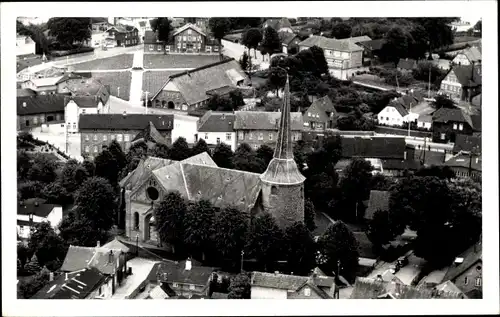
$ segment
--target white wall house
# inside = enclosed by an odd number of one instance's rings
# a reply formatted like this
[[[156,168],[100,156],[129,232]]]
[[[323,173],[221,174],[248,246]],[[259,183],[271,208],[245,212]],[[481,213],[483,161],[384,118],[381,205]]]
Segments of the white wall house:
[[[284,289],[272,288],[268,287],[264,287],[252,285],[251,288],[251,299],[287,299],[288,290]],[[292,292],[294,291],[289,291]]]
[[[30,37],[26,36],[18,35],[16,39],[16,56],[26,55],[35,54],[36,50],[36,45],[35,43]]]
[[[231,147],[232,152],[236,150],[236,133],[234,129],[235,114],[231,112],[220,112],[208,111],[198,122],[198,139],[203,139],[208,145],[215,146],[220,143],[224,143]]]
[[[104,106],[101,100],[97,100],[97,96],[91,96],[89,97],[68,97],[66,101],[65,110],[65,121],[67,128],[67,132],[73,134],[78,133],[79,129],[78,123],[80,115],[89,114],[109,113],[109,102]],[[88,101],[94,97],[95,101]]]
[[[49,204],[36,204],[31,204],[21,205],[18,207],[17,220],[17,230],[18,236],[22,239],[28,239],[30,235],[31,228],[30,224],[35,224],[43,222],[48,222],[55,230],[62,219],[63,215],[61,206]]]
[[[392,126],[401,126],[405,122],[407,122],[409,113],[401,104],[391,103],[382,110],[377,116],[378,122],[385,125]]]
[[[172,142],[174,142],[180,137],[186,138],[186,142],[191,144],[196,142],[197,124],[198,118],[191,116],[174,114],[174,126],[172,130]]]
[[[422,128],[430,130],[432,126],[432,116],[430,115],[420,115],[417,120],[417,126],[418,128]]]

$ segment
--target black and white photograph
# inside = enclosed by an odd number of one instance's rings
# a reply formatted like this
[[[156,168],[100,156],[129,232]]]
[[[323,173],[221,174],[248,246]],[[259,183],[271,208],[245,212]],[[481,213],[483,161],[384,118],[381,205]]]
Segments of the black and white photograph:
[[[155,314],[192,315],[285,314],[498,313],[498,104],[497,5],[494,1],[322,2],[284,2],[125,3],[33,3],[37,11],[22,3],[2,3],[2,265],[4,304],[10,301],[5,316],[153,314],[152,306],[160,310]],[[371,299],[434,300],[429,302],[395,302],[387,306]],[[57,300],[102,300],[64,302]]]

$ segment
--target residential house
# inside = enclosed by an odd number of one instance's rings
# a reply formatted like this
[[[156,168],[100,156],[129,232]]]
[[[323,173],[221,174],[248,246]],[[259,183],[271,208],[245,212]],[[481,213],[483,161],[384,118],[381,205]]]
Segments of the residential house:
[[[463,299],[462,295],[458,293],[439,291],[435,289],[418,288],[394,282],[387,282],[380,279],[376,279],[363,277],[357,277],[352,294],[351,294],[350,299],[432,299]]]
[[[165,46],[164,42],[158,40],[156,33],[151,30],[146,30],[148,31],[145,31],[143,43],[144,45],[144,53],[147,54],[164,54],[165,50]]]
[[[469,101],[481,92],[482,83],[481,72],[481,66],[469,65],[466,66],[462,65],[455,65],[441,82],[440,92],[454,99]]]
[[[268,27],[270,27],[277,31],[278,33],[280,32],[284,32],[293,33],[292,26],[290,22],[287,18],[282,18],[280,19],[269,19],[264,22],[262,26],[264,30]]]
[[[58,85],[63,80],[67,78],[61,75],[56,77],[38,78],[33,78],[22,83],[21,86],[24,89],[31,89],[41,95],[49,94],[53,94],[57,93]]]
[[[98,270],[94,268],[83,268],[83,269],[70,273],[63,273],[54,279],[54,273],[50,273],[50,278],[49,283],[36,293],[31,299],[57,299],[61,300],[74,299],[102,299],[107,298],[104,294],[106,281],[108,278]]]
[[[17,231],[18,235],[21,239],[26,240],[29,238],[32,227],[36,224],[44,222],[49,222],[52,228],[56,229],[63,217],[62,211],[62,207],[58,205],[41,203],[37,201],[30,203],[21,201],[18,206],[17,215]]]
[[[337,121],[337,112],[333,105],[332,101],[328,96],[324,96],[324,97],[317,99],[311,104],[309,108],[304,111],[303,118],[304,130],[324,131],[327,129],[332,129],[336,127]]]
[[[317,46],[323,49],[326,60],[328,64],[331,75],[337,78],[345,80],[351,77],[358,68],[362,67],[363,55],[363,48],[354,43],[349,39],[344,39],[340,40],[332,39],[321,36],[316,36],[314,35],[299,43],[299,47],[300,51],[316,46]]]
[[[472,135],[474,127],[472,121],[471,116],[460,108],[445,108],[443,107],[434,112],[433,117],[433,142],[444,143],[455,142],[457,135],[461,134],[466,135]]]
[[[449,281],[453,282],[468,298],[473,298],[477,299],[482,298],[482,243],[480,241],[468,249],[456,259],[443,279],[444,282]]]
[[[33,96],[17,97],[17,129],[20,130],[29,129],[40,126],[43,124],[64,124],[64,103],[65,95],[52,95],[39,95]]]
[[[231,112],[220,112],[208,111],[198,120],[197,129],[198,133],[196,137],[204,140],[208,146],[213,148],[222,142],[231,147],[232,152],[236,150],[236,134],[234,128],[235,114]]]
[[[400,59],[397,66],[397,70],[403,73],[407,73],[411,72],[417,68],[417,61],[413,59],[410,59],[406,58],[404,59]]]
[[[422,163],[418,160],[413,159],[413,156],[407,156],[407,159],[400,160],[396,159],[382,159],[382,175],[393,177],[405,177],[409,173],[414,173],[422,167]],[[414,148],[407,146],[407,153],[414,153],[415,152]],[[411,155],[415,154],[408,154]]]
[[[239,147],[242,143],[246,143],[254,149],[258,149],[262,145],[267,145],[273,148],[275,147],[277,140],[280,123],[281,112],[246,111],[234,111],[235,117],[234,128],[237,138],[236,147]],[[296,142],[302,139],[303,121],[302,113],[298,112],[290,113],[292,141]]]
[[[171,41],[164,43],[158,40],[156,33],[146,30],[144,44],[144,53],[163,53],[166,51],[167,53],[190,54],[218,54],[218,44],[213,37],[205,32],[196,25],[188,23],[173,32]]]
[[[137,28],[138,32],[139,39],[139,43],[143,43],[146,31],[151,30],[150,21],[148,18],[140,17],[136,18],[120,18],[117,22],[118,25],[133,27]]]
[[[107,18],[92,17],[91,20],[91,25],[92,33],[101,33],[106,31],[113,26],[114,23],[110,23]]]
[[[132,26],[127,26],[117,25],[109,28],[104,32],[107,33],[105,41],[106,41],[106,46],[111,47],[126,47],[140,44],[139,34],[137,33],[139,32],[137,28]]]
[[[150,283],[160,285],[167,297],[182,296],[187,298],[191,298],[194,296],[208,296],[209,288],[209,284],[212,279],[215,268],[211,267],[197,266],[188,258],[187,260],[179,262],[160,262],[155,264],[152,269],[147,278]]]
[[[367,220],[372,220],[375,213],[379,211],[388,211],[389,209],[390,192],[388,191],[371,190],[368,205],[364,217]]]
[[[373,61],[377,61],[380,56],[382,48],[386,41],[385,39],[377,39],[375,40],[363,41],[355,43],[356,44],[360,46],[364,49],[363,56],[363,64],[368,63],[368,65],[371,65]]]
[[[431,130],[432,126],[432,115],[419,115],[418,119],[417,120],[417,127],[423,129]]]
[[[472,98],[471,103],[475,106],[480,108],[482,105],[482,95],[481,93]]]
[[[299,48],[300,38],[294,33],[283,31],[278,33],[282,46],[282,52],[286,54],[293,54],[297,53]]]
[[[461,151],[457,154],[453,156],[444,163],[444,165],[450,167],[455,173],[456,177],[462,178],[467,177],[480,181],[482,174],[482,162],[481,155],[475,154],[465,153]]]
[[[86,269],[91,268],[95,269],[105,276],[94,298],[106,299],[111,297],[115,292],[118,287],[122,285],[126,277],[127,271],[127,259],[126,254],[119,249],[110,249],[102,247],[99,244],[95,247],[83,247],[70,245],[67,253],[60,270],[64,274]]]
[[[37,94],[34,90],[27,88],[25,89],[17,89],[16,95],[18,96],[16,97],[25,97],[36,96]]]
[[[476,136],[464,135],[460,134],[456,136],[456,138],[453,149],[453,153],[465,152],[468,153],[472,151],[475,155],[480,155],[481,153],[481,137]]]
[[[478,48],[476,47],[468,47],[457,54],[452,61],[453,64],[466,66],[469,65],[480,65],[482,60],[482,55]]]
[[[454,35],[455,36],[462,36],[467,35],[468,30],[474,27],[473,26],[473,25],[466,21],[454,21],[449,24]]]
[[[107,33],[105,32],[92,32],[90,42],[90,46],[96,48],[105,46],[107,44],[106,40],[107,36]]]
[[[126,152],[129,148],[136,135],[143,131],[151,122],[164,138],[167,139],[168,144],[171,144],[171,133],[173,126],[173,115],[158,115],[128,114],[80,114],[78,125],[78,130],[81,135],[81,150],[82,156],[92,158],[96,156],[115,139]]]
[[[16,56],[22,56],[26,55],[35,54],[36,52],[36,44],[29,36],[23,35],[17,35],[16,40]]]
[[[405,121],[406,123],[409,113],[408,111],[399,100],[396,99],[388,104],[388,105],[377,114],[378,123],[381,124],[391,126],[402,126]]]
[[[248,84],[250,82],[248,77],[242,69],[237,61],[232,58],[222,61],[203,66],[195,69],[175,74],[168,77],[164,85],[158,91],[153,94],[151,99],[154,107],[158,107],[188,111],[193,111],[206,105],[213,94],[226,95],[231,91]]]

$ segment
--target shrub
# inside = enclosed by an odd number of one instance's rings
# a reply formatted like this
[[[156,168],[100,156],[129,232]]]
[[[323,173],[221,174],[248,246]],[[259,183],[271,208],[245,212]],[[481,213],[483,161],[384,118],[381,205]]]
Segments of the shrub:
[[[59,51],[53,51],[49,54],[53,57],[60,57],[72,55],[81,53],[92,52],[94,51],[94,48],[88,47],[83,47],[79,48],[74,48],[69,50]]]

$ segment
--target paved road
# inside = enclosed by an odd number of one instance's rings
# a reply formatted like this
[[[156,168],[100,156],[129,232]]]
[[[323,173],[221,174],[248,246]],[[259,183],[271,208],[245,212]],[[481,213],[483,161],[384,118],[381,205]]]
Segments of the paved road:
[[[138,51],[134,53],[133,66],[141,69],[132,70],[131,74],[131,78],[130,93],[129,100],[132,104],[141,106],[142,89],[143,81],[143,75],[144,71],[143,66],[143,51]]]
[[[423,149],[424,145],[428,147],[430,147],[430,151],[439,152],[452,151],[454,146],[453,144],[448,144],[436,143],[417,139],[410,138],[406,138],[406,143],[411,145],[420,146],[421,149]]]

